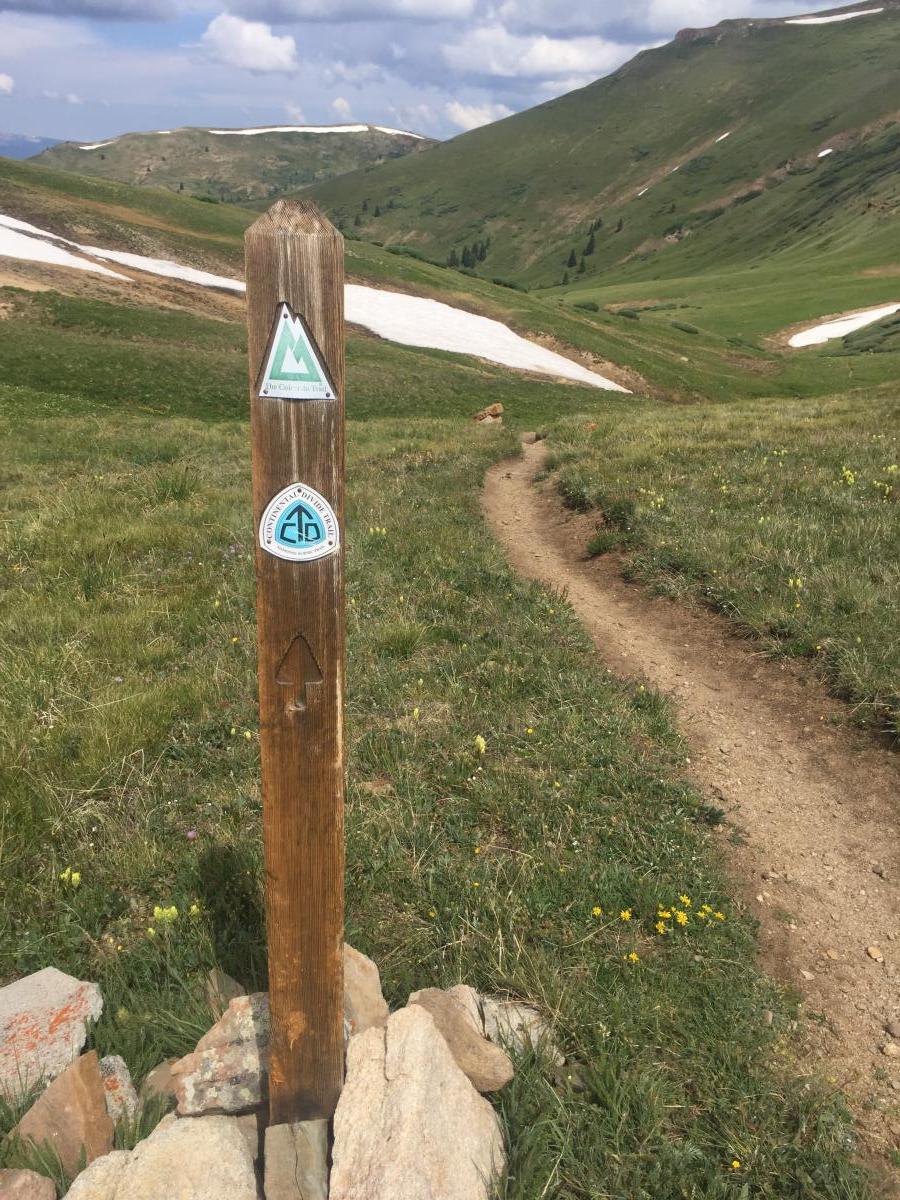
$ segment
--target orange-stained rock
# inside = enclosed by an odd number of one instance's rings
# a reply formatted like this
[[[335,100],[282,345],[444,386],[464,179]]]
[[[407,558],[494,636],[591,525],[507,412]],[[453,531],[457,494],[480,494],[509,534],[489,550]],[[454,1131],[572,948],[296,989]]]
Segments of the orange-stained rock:
[[[56,1188],[52,1180],[33,1171],[22,1169],[4,1170],[0,1169],[0,1200],[56,1200]]]
[[[99,1019],[103,1006],[100,990],[94,983],[80,981],[51,967],[18,980],[0,989],[0,1095],[16,1100],[41,1080],[54,1078],[66,1069],[80,1053],[85,1041],[88,1021]]]
[[[71,1175],[78,1171],[83,1150],[88,1163],[110,1151],[113,1143],[113,1123],[107,1112],[105,1090],[96,1051],[91,1051],[79,1058],[50,1085],[16,1126],[15,1131],[23,1140],[30,1140],[39,1145],[46,1142],[57,1152],[66,1171]]]

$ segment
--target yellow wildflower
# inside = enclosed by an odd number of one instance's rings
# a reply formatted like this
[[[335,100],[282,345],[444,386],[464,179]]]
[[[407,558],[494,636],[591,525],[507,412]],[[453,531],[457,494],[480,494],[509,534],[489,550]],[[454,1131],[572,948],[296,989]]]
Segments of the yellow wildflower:
[[[742,1164],[739,1159],[736,1158],[731,1161],[731,1168],[736,1171],[740,1169]]]
[[[592,917],[598,918],[602,916],[602,909],[599,905],[595,905],[592,909]]]
[[[625,955],[626,961],[633,963],[637,963],[639,960],[639,955],[633,951],[626,956]]]
[[[688,914],[682,910],[675,910],[675,919],[680,926],[684,926],[689,922]]]
[[[621,910],[620,915],[620,920],[627,922],[631,920],[632,916],[632,911],[630,908]]]
[[[660,909],[657,914],[658,917],[662,919],[671,919],[672,914],[670,910],[666,910]]]
[[[667,927],[664,921],[660,920],[656,922],[655,928],[657,933],[661,935],[667,931]]]
[[[689,896],[682,894],[678,897],[682,905],[687,908],[691,906],[692,902]]]
[[[475,736],[474,741],[475,748],[478,754],[482,755],[485,754],[487,744],[485,738],[480,734]]]
[[[723,921],[726,919],[724,913],[717,911],[712,914],[716,920]]]

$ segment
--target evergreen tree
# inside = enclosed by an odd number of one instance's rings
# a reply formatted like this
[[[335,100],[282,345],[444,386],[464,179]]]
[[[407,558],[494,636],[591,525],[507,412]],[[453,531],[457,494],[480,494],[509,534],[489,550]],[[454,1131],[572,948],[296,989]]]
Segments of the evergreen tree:
[[[578,266],[578,275],[586,273],[586,261],[583,255]]]
[[[381,211],[380,207],[376,204],[373,215],[376,219],[381,216]]]
[[[447,265],[452,268],[458,268],[460,264],[459,257],[455,248],[453,248],[450,253],[447,260]]]
[[[364,199],[362,203],[362,213],[368,213],[368,200]]]
[[[591,232],[588,242],[583,253],[587,256],[590,256],[595,252],[596,244],[594,232]]]
[[[477,255],[478,261],[482,262],[486,259],[487,253],[487,244],[485,240],[478,244]]]
[[[354,227],[358,227],[362,225],[362,218],[360,214],[356,214],[354,221]]]
[[[475,266],[476,260],[472,251],[467,244],[463,249],[462,258],[462,266],[470,269]]]
[[[566,269],[562,278],[561,285],[564,286],[568,285],[569,281],[569,273]]]
[[[622,231],[624,227],[624,219],[620,217],[617,223],[616,228],[616,234]]]
[[[577,266],[577,258],[576,253],[574,248],[572,248],[569,257],[567,261],[567,268],[572,269]]]

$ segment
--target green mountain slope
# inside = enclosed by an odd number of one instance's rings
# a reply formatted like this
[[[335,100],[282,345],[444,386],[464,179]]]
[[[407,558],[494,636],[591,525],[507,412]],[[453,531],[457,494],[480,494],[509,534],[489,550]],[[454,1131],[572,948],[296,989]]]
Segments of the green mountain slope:
[[[38,163],[136,185],[149,185],[230,202],[274,199],[287,191],[427,148],[434,142],[411,133],[364,125],[326,127],[288,126],[263,131],[186,128],[176,130],[126,134],[108,141],[82,144],[70,142],[59,143],[37,156]]]
[[[312,187],[312,193],[333,217],[369,240],[408,244],[439,261],[476,246],[475,270],[544,286],[559,284],[565,272],[590,276],[686,274],[724,263],[737,263],[833,233],[891,246],[900,162],[900,2],[886,0],[880,12],[831,24],[797,25],[782,21],[726,21],[710,30],[687,30],[666,46],[642,53],[614,74],[577,91],[404,160],[362,170]]]

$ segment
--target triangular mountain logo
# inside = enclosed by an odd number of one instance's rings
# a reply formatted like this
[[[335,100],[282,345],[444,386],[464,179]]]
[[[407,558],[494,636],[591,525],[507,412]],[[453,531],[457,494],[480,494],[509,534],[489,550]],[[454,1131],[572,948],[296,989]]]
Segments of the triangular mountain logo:
[[[260,386],[260,396],[299,400],[335,400],[335,392],[321,356],[301,317],[294,314],[286,303],[281,303],[277,311],[265,368]]]

